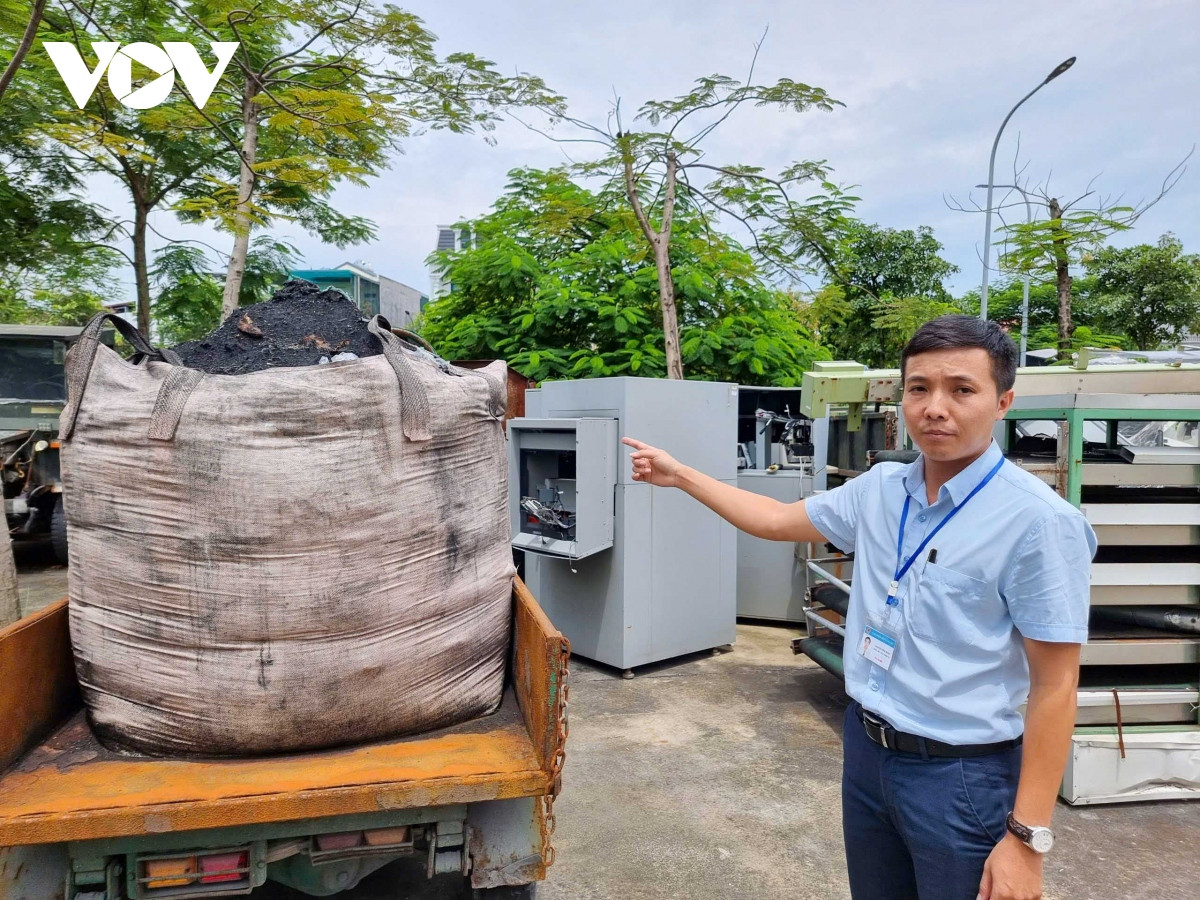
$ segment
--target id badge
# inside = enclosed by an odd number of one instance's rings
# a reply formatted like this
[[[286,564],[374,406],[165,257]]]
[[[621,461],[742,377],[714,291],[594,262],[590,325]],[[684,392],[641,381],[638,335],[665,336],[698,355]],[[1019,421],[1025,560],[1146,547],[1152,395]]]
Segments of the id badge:
[[[895,638],[885,632],[868,625],[864,629],[857,652],[868,661],[880,667],[886,671],[890,667],[896,647],[897,642]]]

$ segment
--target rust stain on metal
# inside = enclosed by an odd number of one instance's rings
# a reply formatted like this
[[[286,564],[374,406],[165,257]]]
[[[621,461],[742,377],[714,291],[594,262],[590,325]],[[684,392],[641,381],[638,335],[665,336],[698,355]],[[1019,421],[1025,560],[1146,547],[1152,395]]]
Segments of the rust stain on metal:
[[[165,833],[173,830],[171,820],[169,816],[158,814],[153,814],[145,816],[144,825],[146,833],[150,834]]]
[[[79,705],[79,700],[69,636],[67,602],[63,600],[0,630],[0,771],[8,767],[66,717]]]
[[[507,371],[507,400],[505,420],[505,427],[509,419],[525,416],[526,403],[525,394],[527,390],[536,388],[538,383],[509,367]],[[491,364],[494,360],[455,360],[450,363],[461,368],[476,370]]]
[[[516,693],[542,766],[548,770],[552,767],[557,741],[557,727],[554,718],[554,709],[557,699],[557,676],[562,638],[521,580],[517,577],[514,582],[515,617],[514,628],[514,678]]]

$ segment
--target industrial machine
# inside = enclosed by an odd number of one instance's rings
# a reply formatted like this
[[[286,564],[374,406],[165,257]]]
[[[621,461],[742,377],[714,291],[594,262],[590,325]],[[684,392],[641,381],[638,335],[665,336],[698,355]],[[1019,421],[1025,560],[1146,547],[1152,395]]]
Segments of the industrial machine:
[[[802,397],[800,388],[740,386],[739,390],[737,487],[787,503],[794,503],[825,487],[825,454],[828,419],[812,420],[798,413]],[[808,588],[807,545],[770,541],[737,532],[737,616],[788,623],[804,622],[803,609]]]
[[[683,462],[727,484],[735,485],[738,388],[733,384],[623,377],[547,383],[526,393],[526,416],[509,421],[510,505],[513,547],[525,551],[525,579],[557,627],[570,639],[574,653],[622,670],[630,678],[635,667],[732,643],[735,639],[737,546],[736,529],[679,491],[656,489],[633,480],[623,435],[666,449]]]
[[[1061,793],[1072,804],[1200,797],[1200,403],[1200,365],[1089,365],[1085,350],[1073,366],[1018,370],[1015,404],[995,435],[1009,459],[1041,478],[1083,511],[1097,532],[1099,549],[1092,568],[1090,642],[1083,648],[1076,728]],[[842,408],[850,424],[877,408],[899,404],[899,372],[844,368],[804,376],[802,413],[820,417]],[[810,559],[808,568],[823,584],[813,586],[805,612],[810,635],[796,647],[833,672],[840,673],[839,642],[851,576],[839,559]]]

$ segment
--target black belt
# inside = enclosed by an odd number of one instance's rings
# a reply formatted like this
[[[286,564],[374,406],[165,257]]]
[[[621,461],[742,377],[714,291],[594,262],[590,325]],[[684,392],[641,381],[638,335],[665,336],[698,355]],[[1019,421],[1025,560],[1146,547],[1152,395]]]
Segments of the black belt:
[[[1022,744],[1023,737],[993,743],[964,745],[944,743],[936,740],[898,731],[887,721],[858,706],[856,713],[870,739],[889,750],[918,755],[958,758],[983,756],[1006,751]]]

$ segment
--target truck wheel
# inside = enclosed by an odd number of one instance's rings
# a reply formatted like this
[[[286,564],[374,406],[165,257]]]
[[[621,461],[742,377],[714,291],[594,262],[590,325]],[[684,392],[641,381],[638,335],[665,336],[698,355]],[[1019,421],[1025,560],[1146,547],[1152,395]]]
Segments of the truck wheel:
[[[67,525],[61,493],[56,499],[52,514],[50,532],[53,551],[59,563],[63,565],[68,565]]]
[[[474,889],[473,894],[474,900],[535,900],[536,896],[537,882],[516,886],[505,886],[483,889]]]

